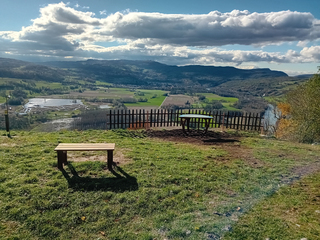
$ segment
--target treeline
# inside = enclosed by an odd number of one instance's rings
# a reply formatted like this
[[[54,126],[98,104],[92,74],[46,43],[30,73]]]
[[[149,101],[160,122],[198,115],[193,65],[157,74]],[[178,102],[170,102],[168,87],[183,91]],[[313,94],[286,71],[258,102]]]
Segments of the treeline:
[[[40,72],[35,71],[34,69],[30,70],[22,69],[1,69],[0,67],[0,77],[5,78],[20,78],[27,79],[40,80],[52,82],[62,82],[65,78],[65,74],[62,74],[58,72],[51,70],[53,69],[48,68]]]

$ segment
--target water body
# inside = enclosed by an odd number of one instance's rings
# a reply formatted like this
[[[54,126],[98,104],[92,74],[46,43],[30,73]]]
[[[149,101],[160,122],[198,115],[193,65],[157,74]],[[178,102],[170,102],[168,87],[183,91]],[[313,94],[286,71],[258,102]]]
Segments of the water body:
[[[70,105],[83,105],[82,101],[81,100],[73,99],[58,99],[40,98],[32,98],[31,100],[30,98],[28,103],[24,105],[24,108],[29,108],[38,107],[42,108],[47,107],[56,107]]]
[[[107,105],[100,105],[99,108],[102,109],[108,109],[112,107],[108,105]]]

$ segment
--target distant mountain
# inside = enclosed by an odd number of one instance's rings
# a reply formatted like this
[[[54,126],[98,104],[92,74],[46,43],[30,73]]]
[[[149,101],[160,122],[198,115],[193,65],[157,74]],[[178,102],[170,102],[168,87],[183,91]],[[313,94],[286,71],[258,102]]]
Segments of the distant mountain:
[[[30,79],[37,80],[52,81],[59,82],[63,81],[68,74],[67,72],[60,69],[56,69],[51,67],[46,66],[18,60],[6,58],[0,58],[0,77],[5,78],[13,78]]]
[[[0,58],[0,77],[31,79],[49,81],[56,81],[60,82],[65,80],[67,76],[71,76],[75,79],[84,80],[101,81],[118,84],[143,85],[176,84],[180,84],[186,81],[198,84],[207,84],[211,86],[217,86],[225,82],[236,80],[256,79],[263,78],[284,77],[288,76],[284,72],[271,70],[266,68],[262,69],[255,69],[247,70],[230,67],[200,66],[201,65],[178,66],[168,65],[153,61],[123,60],[98,60],[76,61],[57,61],[51,62],[33,63],[12,59],[4,58]]]
[[[40,64],[52,67],[67,69],[78,73],[78,75],[85,76],[98,80],[114,83],[125,84],[133,84],[140,85],[156,83],[182,83],[186,80],[202,84],[218,85],[231,80],[237,80],[253,78],[280,77],[288,76],[286,73],[279,71],[273,71],[269,69],[253,69],[249,70],[239,69],[232,67],[226,67],[204,66],[197,65],[181,66],[173,66],[151,61],[125,60],[88,60],[86,61],[51,62],[39,63]]]
[[[309,79],[315,74],[302,74],[304,75],[299,75],[295,76],[296,78],[305,79]]]

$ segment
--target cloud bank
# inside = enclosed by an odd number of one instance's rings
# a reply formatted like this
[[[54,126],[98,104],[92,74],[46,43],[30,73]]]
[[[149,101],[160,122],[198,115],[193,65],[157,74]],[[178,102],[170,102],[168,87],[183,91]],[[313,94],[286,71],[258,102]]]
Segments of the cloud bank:
[[[24,27],[19,31],[0,31],[0,56],[16,56],[58,58],[72,57],[76,59],[96,58],[107,59],[148,59],[176,65],[197,64],[213,65],[221,63],[232,65],[238,65],[249,62],[288,63],[320,62],[320,46],[307,47],[307,43],[315,42],[320,40],[320,20],[316,19],[311,13],[286,11],[262,13],[235,10],[228,13],[213,11],[207,14],[195,15],[134,12],[127,11],[106,15],[107,10],[100,11],[99,18],[93,12],[85,11],[89,8],[72,7],[62,2],[57,4],[50,4],[40,9],[40,14],[38,18],[32,20],[32,25]],[[302,51],[287,50],[287,52],[269,52],[261,50],[252,51],[230,50],[223,50],[224,45],[251,45],[258,48],[272,44],[279,44],[297,42]]]

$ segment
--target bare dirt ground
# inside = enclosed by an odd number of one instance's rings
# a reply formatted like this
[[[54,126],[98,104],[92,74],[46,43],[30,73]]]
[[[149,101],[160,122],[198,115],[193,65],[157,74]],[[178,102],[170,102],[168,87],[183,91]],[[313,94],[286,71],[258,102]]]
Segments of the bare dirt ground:
[[[146,131],[148,137],[154,138],[158,138],[170,141],[187,143],[205,145],[220,145],[224,143],[232,143],[233,144],[240,141],[240,135],[234,134],[229,134],[225,132],[218,131],[208,131],[205,135],[203,130],[199,130],[199,131],[191,129],[189,132],[185,133],[182,131],[181,127],[175,127],[172,129],[163,131],[159,130],[150,129]]]
[[[185,104],[188,100],[190,104],[192,104],[194,103],[194,99],[193,97],[180,94],[176,94],[178,95],[169,95],[162,104],[162,106],[173,105],[181,106],[185,106]]]
[[[96,151],[94,152],[84,152],[86,153],[72,152],[68,153],[68,161],[77,162],[92,161],[96,161],[107,162],[107,156],[106,152],[100,152],[100,154]],[[120,165],[124,165],[132,162],[133,160],[129,158],[126,158],[123,153],[126,149],[120,149],[122,150],[116,149],[113,158],[113,162],[117,164],[118,166]]]

